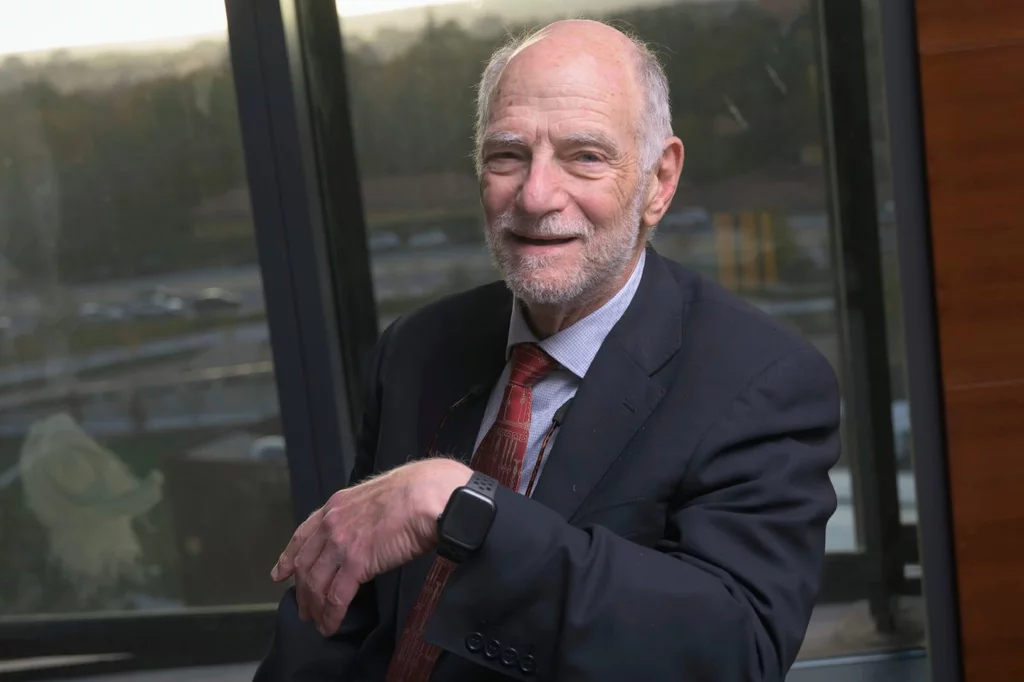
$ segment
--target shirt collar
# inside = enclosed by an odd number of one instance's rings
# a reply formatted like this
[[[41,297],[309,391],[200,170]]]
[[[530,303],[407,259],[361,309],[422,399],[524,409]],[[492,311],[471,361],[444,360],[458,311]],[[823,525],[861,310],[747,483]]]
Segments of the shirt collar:
[[[629,306],[640,283],[646,258],[646,250],[644,250],[625,285],[610,299],[598,309],[566,328],[543,340],[538,340],[526,322],[523,314],[522,303],[514,298],[505,357],[510,357],[512,347],[519,343],[536,343],[563,367],[582,380],[604,340]]]

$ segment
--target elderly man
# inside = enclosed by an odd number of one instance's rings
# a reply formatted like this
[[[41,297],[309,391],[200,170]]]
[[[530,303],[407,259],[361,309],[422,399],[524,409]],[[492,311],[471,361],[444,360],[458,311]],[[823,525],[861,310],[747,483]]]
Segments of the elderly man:
[[[783,679],[801,644],[821,579],[826,523],[836,505],[827,472],[839,457],[839,397],[833,370],[808,344],[726,291],[658,255],[647,241],[674,196],[683,161],[683,145],[671,132],[666,78],[645,46],[600,22],[560,21],[497,51],[482,76],[479,93],[477,156],[488,243],[505,280],[450,297],[399,320],[384,333],[374,362],[353,486],[336,494],[299,527],[271,574],[275,580],[296,579],[281,605],[274,644],[255,679],[410,682],[508,679],[619,682],[681,680],[733,682]]]

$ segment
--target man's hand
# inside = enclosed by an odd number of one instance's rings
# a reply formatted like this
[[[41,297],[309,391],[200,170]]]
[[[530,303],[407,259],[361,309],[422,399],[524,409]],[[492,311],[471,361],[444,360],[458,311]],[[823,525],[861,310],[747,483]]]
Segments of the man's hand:
[[[321,633],[327,636],[337,631],[360,585],[433,549],[437,543],[437,519],[455,489],[468,483],[473,470],[454,460],[435,458],[409,463],[354,487],[335,493],[324,506],[312,514],[296,531],[270,575],[278,583],[294,575],[300,619],[315,621]]]

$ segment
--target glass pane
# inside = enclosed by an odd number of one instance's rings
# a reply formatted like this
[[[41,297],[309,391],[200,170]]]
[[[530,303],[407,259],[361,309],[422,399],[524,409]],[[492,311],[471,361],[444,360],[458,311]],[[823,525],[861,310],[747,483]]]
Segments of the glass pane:
[[[187,8],[156,2],[38,0],[7,5],[0,27],[0,326],[0,603],[0,622],[58,614],[98,614],[278,602],[279,592],[266,575],[290,534],[291,504],[260,274],[258,269],[222,2],[189,2]]]
[[[737,0],[729,2],[598,0],[546,3],[497,0],[485,2],[400,2],[402,10],[373,12],[371,3],[339,2],[348,80],[380,326],[436,298],[499,278],[487,250],[472,154],[475,84],[488,57],[507,38],[559,18],[589,16],[631,28],[663,57],[673,99],[673,127],[686,146],[686,163],[678,192],[653,241],[658,251],[717,281],[799,331],[830,359],[844,383],[847,374],[841,264],[835,257],[840,227],[831,220],[829,155],[817,4],[809,0]],[[806,659],[924,643],[914,623],[889,632],[869,613],[867,555],[860,519],[877,511],[861,503],[856,490],[857,446],[849,441],[832,476],[840,504],[827,529],[830,560],[822,596],[800,657]],[[904,523],[915,523],[905,390],[900,382],[902,357],[891,204],[885,185],[888,168],[884,155],[879,157],[882,235],[890,322],[895,401],[892,406]],[[872,74],[880,74],[877,23],[867,23]],[[881,81],[872,80],[872,112],[881,112]],[[876,129],[878,149],[885,146],[884,125]],[[908,593],[920,589],[908,580]]]

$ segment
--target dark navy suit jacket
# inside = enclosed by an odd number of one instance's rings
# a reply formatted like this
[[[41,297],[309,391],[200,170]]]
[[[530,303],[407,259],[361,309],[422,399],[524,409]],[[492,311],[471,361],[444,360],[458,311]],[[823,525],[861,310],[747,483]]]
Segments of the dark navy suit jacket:
[[[825,526],[837,503],[828,473],[839,457],[839,393],[833,368],[807,342],[732,294],[650,250],[642,281],[629,308],[602,345],[572,404],[532,498],[501,489],[497,497],[497,515],[483,548],[455,571],[428,626],[427,639],[444,650],[431,679],[442,682],[515,679],[608,682],[708,682],[781,681],[797,655],[819,588],[824,558]],[[425,455],[433,438],[437,450],[469,459],[490,389],[503,369],[512,296],[497,282],[444,299],[398,321],[382,335],[371,374],[353,481]],[[255,678],[256,682],[364,682],[380,680],[433,557],[431,553],[362,587],[338,634],[326,639],[298,620],[293,590],[288,590],[280,606],[273,643]]]

